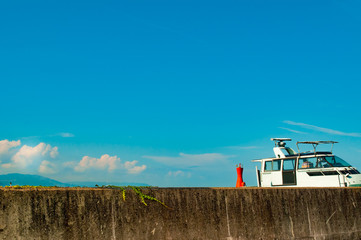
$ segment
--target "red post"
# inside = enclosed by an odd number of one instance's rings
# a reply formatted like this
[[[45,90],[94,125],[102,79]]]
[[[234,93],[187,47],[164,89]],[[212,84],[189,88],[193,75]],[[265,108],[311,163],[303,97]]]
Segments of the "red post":
[[[242,177],[243,169],[241,166],[241,164],[238,164],[240,165],[236,168],[237,172],[237,178],[236,187],[242,187],[246,186],[246,183],[244,182]]]

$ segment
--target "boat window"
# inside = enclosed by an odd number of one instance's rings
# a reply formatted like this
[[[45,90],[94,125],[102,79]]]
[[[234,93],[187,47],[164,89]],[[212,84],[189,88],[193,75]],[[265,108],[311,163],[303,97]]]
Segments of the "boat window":
[[[273,163],[272,170],[275,171],[279,171],[281,167],[281,160],[274,160]]]
[[[339,167],[347,167],[351,166],[351,165],[347,163],[347,162],[336,156],[330,156],[326,157],[322,156],[321,157],[303,158],[302,157],[299,161],[298,168],[308,169],[311,168],[320,168]]]
[[[326,157],[327,162],[329,162],[332,166],[337,167],[347,167],[351,166],[351,165],[342,159],[336,156],[332,156],[330,157]]]
[[[334,175],[338,175],[340,174],[336,171],[321,171],[323,172],[319,171],[321,172],[308,172],[306,173],[310,176],[323,176]]]
[[[265,164],[265,169],[263,170],[267,171],[271,171],[272,169],[272,161],[266,161]]]
[[[281,160],[274,160],[272,161],[266,161],[265,164],[265,171],[279,171],[281,167]]]
[[[347,174],[360,174],[360,172],[358,170],[354,169],[348,169],[350,170],[344,169],[346,170],[341,170],[340,172],[345,175],[345,174],[349,173]]]
[[[299,159],[298,169],[299,168],[303,168],[305,169],[309,168],[313,168],[315,167],[317,162],[317,158],[302,158],[304,159]]]
[[[308,172],[306,173],[310,176],[323,176],[322,172]]]
[[[299,168],[307,169],[312,168],[324,168],[331,167],[329,163],[325,160],[325,157],[312,157],[310,158],[304,158],[299,160]]]
[[[325,168],[332,167],[332,166],[326,159],[326,157],[318,157],[318,167],[321,168]]]
[[[294,170],[295,168],[295,159],[287,159],[283,160],[283,170]]]
[[[322,173],[325,175],[338,175],[340,174],[336,171],[323,171]]]

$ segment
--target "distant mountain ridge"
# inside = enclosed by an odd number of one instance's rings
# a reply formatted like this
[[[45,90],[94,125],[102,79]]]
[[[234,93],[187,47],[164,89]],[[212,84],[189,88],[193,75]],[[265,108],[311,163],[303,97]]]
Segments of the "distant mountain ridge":
[[[65,187],[70,185],[49,178],[37,175],[24,174],[16,173],[12,173],[10,174],[0,175],[0,184],[1,186],[18,185],[23,185],[44,186],[54,186]]]
[[[70,184],[77,186],[84,187],[94,187],[95,185],[102,186],[110,185],[119,186],[150,186],[150,185],[143,183],[125,182],[120,182],[122,183],[116,182],[71,182]]]
[[[71,182],[65,183],[49,178],[38,175],[25,174],[15,173],[8,174],[0,175],[0,186],[20,185],[21,186],[25,185],[36,186],[48,186],[69,187],[73,187],[77,186],[84,187],[95,187],[95,185],[101,186],[105,185],[126,186],[130,185],[135,186],[150,186],[144,183],[118,182]]]

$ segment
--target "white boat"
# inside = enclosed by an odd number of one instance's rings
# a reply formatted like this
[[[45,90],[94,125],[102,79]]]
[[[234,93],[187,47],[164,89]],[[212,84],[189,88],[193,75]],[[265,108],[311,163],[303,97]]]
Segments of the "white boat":
[[[348,163],[335,155],[332,152],[333,145],[338,142],[332,141],[319,141],[297,142],[296,144],[298,152],[289,147],[286,147],[286,141],[291,141],[291,138],[272,138],[271,140],[275,142],[275,146],[273,150],[276,157],[253,160],[253,162],[261,162],[261,168],[259,171],[256,166],[258,186],[261,187],[361,187],[361,175],[359,171]],[[299,144],[308,144],[313,146],[313,151],[305,152],[300,152],[299,148]],[[331,151],[316,151],[317,146],[321,144],[331,144]]]

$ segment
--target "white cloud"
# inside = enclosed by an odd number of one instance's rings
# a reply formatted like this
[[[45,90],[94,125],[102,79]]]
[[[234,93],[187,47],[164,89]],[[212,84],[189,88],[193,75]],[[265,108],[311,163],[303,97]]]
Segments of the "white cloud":
[[[305,134],[305,132],[295,130],[288,128],[280,127],[278,128],[283,129],[290,132],[301,134]]]
[[[138,166],[135,165],[139,162],[135,160],[133,161],[126,161],[124,164],[124,168],[127,169],[128,173],[133,174],[138,174],[146,169],[146,165]]]
[[[191,173],[186,173],[180,170],[176,171],[169,171],[167,175],[167,176],[172,177],[186,177],[190,178],[191,177]]]
[[[16,171],[21,169],[25,169],[30,172],[37,171],[41,173],[54,173],[56,168],[55,164],[48,161],[50,159],[55,159],[58,155],[58,147],[53,147],[49,144],[46,144],[42,142],[37,145],[33,147],[26,145],[22,145],[20,140],[16,141],[0,140],[0,155],[2,155],[2,162],[1,167],[12,171]],[[12,149],[12,148],[21,146],[20,148]]]
[[[41,136],[30,136],[20,138],[22,139],[35,139],[45,137],[56,137],[71,138],[76,136],[72,133],[66,132],[59,132],[61,133],[52,134]]]
[[[89,169],[94,169],[103,170],[107,169],[108,171],[112,171],[116,169],[123,169],[127,170],[128,173],[133,174],[137,174],[145,170],[146,169],[146,165],[138,166],[135,165],[139,162],[135,160],[133,161],[126,161],[123,165],[121,162],[120,157],[119,159],[116,155],[114,156],[109,156],[108,154],[104,154],[99,159],[87,156],[84,156],[81,161],[77,164],[75,165],[74,170],[79,172],[83,172]],[[69,167],[74,166],[74,162],[67,162],[63,165]]]
[[[61,132],[63,133],[59,133],[58,135],[65,138],[70,138],[76,136],[74,134],[66,132]]]
[[[175,166],[197,166],[211,164],[217,162],[217,163],[222,162],[233,156],[220,154],[221,153],[216,153],[194,154],[190,154],[180,153],[179,156],[175,157],[165,156],[142,156],[145,158],[151,159],[160,162],[164,164]]]
[[[40,173],[47,174],[52,174],[56,172],[55,169],[56,169],[56,165],[48,161],[44,160],[45,161],[42,161],[40,165],[38,170]]]
[[[14,141],[10,141],[6,139],[5,140],[1,140],[0,143],[0,155],[9,153],[9,150],[12,148],[19,146],[21,143],[21,141],[20,140]]]
[[[226,148],[238,150],[247,150],[260,148],[257,146],[230,146],[226,147]]]
[[[64,162],[62,165],[65,167],[75,168],[74,167],[78,164],[74,161],[67,161],[69,162]]]
[[[109,156],[108,154],[104,154],[99,159],[87,156],[84,156],[77,166],[74,169],[75,171],[82,172],[86,170],[91,168],[96,169],[102,169],[100,170],[108,169],[108,171],[111,171],[115,169],[120,161],[120,159],[116,156]]]
[[[348,136],[357,137],[361,137],[361,134],[359,133],[349,133],[343,132],[336,130],[325,128],[313,125],[302,123],[295,122],[291,121],[282,121],[285,123],[290,125],[299,126],[303,128],[314,130],[320,132],[322,132],[334,135]]]
[[[50,151],[50,157],[52,158],[56,158],[57,157],[59,153],[58,152],[58,147],[54,146],[56,147],[53,147]],[[48,146],[50,146],[49,144]]]
[[[42,142],[37,145],[38,146],[33,147],[25,145],[23,145],[17,153],[11,158],[13,167],[26,168],[29,166],[34,166],[37,165],[38,167],[42,160],[49,158],[55,158],[58,154],[58,148],[56,147],[51,147],[51,145]]]
[[[7,168],[5,169],[10,168],[12,167],[11,163],[5,163],[7,164],[2,164],[1,167],[3,168]]]

